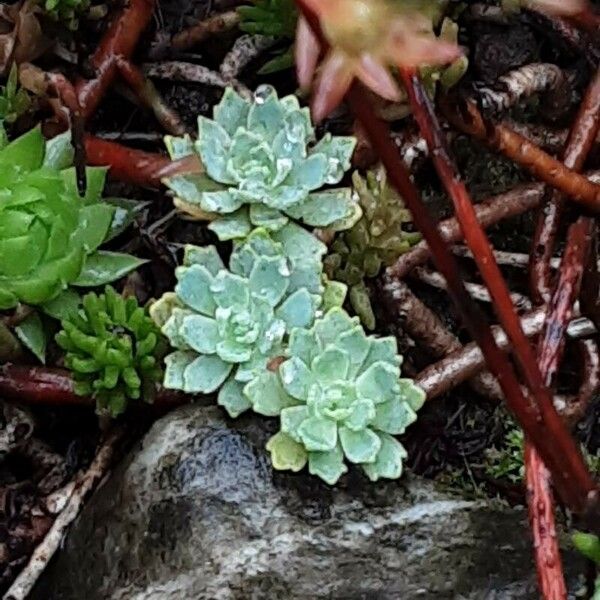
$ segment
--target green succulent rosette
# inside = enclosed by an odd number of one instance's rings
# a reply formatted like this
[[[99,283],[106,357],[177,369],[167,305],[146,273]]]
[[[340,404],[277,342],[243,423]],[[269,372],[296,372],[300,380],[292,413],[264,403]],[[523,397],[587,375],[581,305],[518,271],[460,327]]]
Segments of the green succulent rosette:
[[[75,30],[78,28],[80,16],[90,9],[91,4],[90,0],[40,0],[40,3],[47,14],[55,20],[66,25],[67,29]]]
[[[198,139],[194,144],[189,138],[166,137],[167,146],[174,161],[197,152],[205,169],[205,174],[179,175],[165,179],[165,184],[174,192],[176,205],[190,215],[211,221],[210,228],[223,240],[242,238],[258,227],[273,231],[279,230],[292,219],[309,226],[342,229],[349,227],[360,217],[360,210],[349,188],[321,189],[340,182],[349,166],[356,139],[350,137],[335,137],[328,134],[317,142],[308,109],[300,107],[295,95],[280,99],[272,86],[260,86],[252,101],[245,100],[231,88],[227,89],[221,101],[214,109],[214,119],[200,117]]]
[[[310,327],[321,304],[324,293],[321,258],[326,250],[325,246],[309,233],[298,226],[290,224],[279,231],[270,233],[258,228],[243,242],[236,245],[231,256],[229,270],[225,267],[214,246],[204,247],[186,246],[183,265],[176,270],[177,284],[174,293],[167,293],[151,307],[151,315],[176,351],[166,357],[165,387],[183,390],[190,393],[211,393],[220,388],[218,400],[234,417],[251,407],[242,392],[245,385],[259,373],[266,370],[270,360],[283,354],[284,338],[293,327]]]
[[[76,189],[74,169],[68,169],[72,155],[70,144],[63,135],[46,144],[38,127],[5,146],[0,151],[0,309],[11,309],[21,302],[33,305],[40,305],[55,298],[70,284],[77,280],[88,258],[107,237],[115,211],[114,207],[100,201],[106,169],[88,168],[88,190],[85,198],[80,197]]]
[[[329,484],[334,484],[347,469],[345,460],[360,465],[371,480],[400,478],[406,451],[393,436],[401,434],[417,417],[416,412],[424,403],[425,393],[410,380],[400,378],[401,357],[397,352],[396,339],[367,336],[356,317],[351,318],[340,308],[332,308],[324,317],[317,319],[312,328],[296,328],[291,333],[286,358],[276,369],[263,371],[245,387],[244,392],[254,411],[267,416],[280,416],[281,430],[267,444],[275,469],[298,471],[308,463],[309,472],[320,477]]]
[[[80,395],[90,395],[96,400],[98,413],[107,413],[114,418],[124,411],[128,400],[143,398],[147,401],[152,401],[155,383],[160,380],[162,373],[160,362],[162,348],[160,331],[134,297],[124,298],[108,285],[103,294],[90,293],[84,296],[81,309],[62,322],[62,330],[56,335],[56,341],[65,352],[65,365],[73,372],[76,393]]]
[[[374,314],[365,280],[378,276],[382,268],[393,264],[401,254],[406,252],[421,239],[420,234],[406,230],[406,225],[412,221],[411,214],[405,207],[401,198],[387,182],[385,170],[381,167],[376,170],[369,171],[364,178],[356,171],[353,175],[354,188],[358,195],[362,213],[360,220],[350,229],[337,233],[324,260],[324,267],[328,277],[341,281],[349,286],[349,299],[352,307],[367,329],[373,330],[376,325]]]

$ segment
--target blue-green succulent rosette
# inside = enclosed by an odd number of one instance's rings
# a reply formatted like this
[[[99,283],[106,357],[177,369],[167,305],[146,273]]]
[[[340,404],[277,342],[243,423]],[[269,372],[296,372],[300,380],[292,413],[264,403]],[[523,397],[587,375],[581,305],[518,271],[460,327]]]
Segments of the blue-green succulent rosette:
[[[254,411],[267,416],[279,416],[281,429],[267,444],[275,469],[299,471],[307,464],[310,472],[332,485],[348,470],[344,460],[359,465],[371,480],[400,478],[406,451],[394,436],[404,433],[406,427],[417,419],[416,411],[424,404],[425,393],[410,380],[400,377],[401,356],[397,352],[396,339],[391,337],[381,338],[365,335],[357,317],[352,318],[340,308],[332,308],[310,328],[297,328],[292,330],[285,359],[276,369],[264,371],[245,387],[244,392]]]
[[[211,221],[210,228],[223,240],[242,238],[258,227],[273,231],[279,230],[292,219],[309,226],[338,230],[348,228],[360,218],[360,208],[350,188],[322,188],[339,184],[349,167],[356,140],[352,137],[326,135],[317,142],[308,109],[300,107],[298,99],[292,95],[280,99],[272,86],[260,86],[252,101],[244,99],[231,88],[226,90],[221,101],[214,109],[214,119],[200,117],[198,121],[198,139],[195,143],[188,137],[166,137],[166,143],[172,158],[176,160],[197,153],[205,169],[203,174],[178,175],[164,180],[175,196],[175,205],[192,216]]]
[[[205,247],[187,246],[182,266],[176,270],[177,284],[174,292],[166,294],[151,307],[150,314],[176,351],[166,357],[165,387],[192,393],[210,393],[220,389],[218,400],[234,417],[251,406],[243,392],[244,386],[258,374],[266,370],[271,360],[284,354],[284,339],[293,327],[310,327],[322,303],[325,291],[322,274],[322,257],[327,249],[320,241],[299,226],[290,224],[276,233],[257,228],[244,242],[236,244],[230,259],[230,267],[226,268],[214,246]]]

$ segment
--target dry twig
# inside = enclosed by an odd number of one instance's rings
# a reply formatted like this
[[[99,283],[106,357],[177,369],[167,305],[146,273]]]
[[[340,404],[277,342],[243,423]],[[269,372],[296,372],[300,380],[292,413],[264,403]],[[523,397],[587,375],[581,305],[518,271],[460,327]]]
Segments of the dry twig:
[[[108,435],[89,468],[77,477],[70,496],[63,509],[57,517],[41,544],[35,550],[28,564],[15,580],[4,596],[4,600],[26,600],[33,587],[60,545],[68,528],[78,515],[88,494],[106,474],[113,459],[117,446],[123,438],[126,431],[124,427],[116,427]]]

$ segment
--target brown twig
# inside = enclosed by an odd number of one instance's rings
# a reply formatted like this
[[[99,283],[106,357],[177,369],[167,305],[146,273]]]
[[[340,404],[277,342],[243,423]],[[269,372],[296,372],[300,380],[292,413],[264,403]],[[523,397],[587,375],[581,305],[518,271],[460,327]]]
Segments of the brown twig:
[[[90,62],[96,73],[96,78],[86,81],[79,81],[76,86],[79,102],[83,110],[84,117],[88,119],[94,114],[99,104],[118,74],[117,58],[130,59],[142,33],[150,23],[154,9],[156,0],[129,0],[128,3],[110,25],[95,53],[92,56]]]
[[[168,106],[152,82],[144,76],[140,69],[127,60],[118,56],[117,63],[121,75],[131,88],[140,102],[148,108],[152,110],[157,120],[168,133],[175,135],[183,135],[186,131],[180,117],[175,110]]]
[[[453,125],[462,131],[471,135],[489,145],[529,171],[537,178],[567,195],[572,200],[592,211],[600,212],[600,186],[590,181],[583,176],[568,168],[562,163],[554,158],[502,123],[496,124],[485,120],[473,102],[467,102],[466,107],[466,114],[458,114],[458,104],[445,99],[441,103],[444,109],[444,114]]]
[[[550,270],[550,261],[555,249],[558,226],[564,211],[565,199],[557,190],[550,191],[550,200],[545,203],[538,220],[533,242],[530,263],[530,288],[534,302],[541,303],[549,300],[553,288]],[[598,134],[599,126],[598,116],[600,112],[600,73],[597,73],[589,87],[582,102],[576,119],[569,135],[563,155],[563,161],[566,166],[576,171],[581,171],[585,160]]]
[[[25,600],[49,562],[59,548],[68,528],[78,515],[87,496],[108,471],[115,455],[116,449],[125,436],[126,430],[122,425],[113,429],[106,438],[88,469],[77,476],[69,498],[47,533],[44,539],[35,550],[27,565],[14,581],[4,596],[4,600]]]
[[[197,156],[193,155],[177,161],[172,161],[166,156],[125,147],[117,143],[87,135],[85,139],[88,163],[92,165],[103,166],[109,166],[109,173],[113,178],[144,187],[156,188],[160,187],[162,178],[178,174],[202,172],[202,166]]]
[[[186,50],[200,43],[209,37],[235,28],[239,24],[240,16],[236,10],[232,10],[220,14],[214,15],[197,23],[173,36],[170,44],[172,49],[181,51]]]
[[[565,451],[570,455],[572,474],[578,471],[583,486],[589,486],[586,496],[596,486],[584,463],[578,448],[555,409],[551,395],[542,377],[533,352],[512,304],[509,291],[501,272],[494,258],[492,249],[478,221],[467,191],[447,151],[446,142],[426,92],[413,70],[401,69],[402,78],[410,99],[414,116],[428,145],[440,178],[453,201],[466,241],[473,253],[483,279],[494,301],[494,308],[511,342],[512,351],[527,386],[530,398],[526,397],[514,378],[515,386],[504,385],[503,389],[508,404],[516,414],[527,436],[532,437],[533,431],[519,413],[530,413],[532,401],[538,422],[544,422],[556,443],[558,437]],[[559,487],[566,502],[572,491],[571,484],[564,481]],[[551,454],[543,446],[539,438],[536,442],[536,449],[541,453]],[[491,370],[498,367],[486,356]],[[555,476],[564,476],[565,472],[554,471]],[[501,385],[506,383],[496,374]],[[514,377],[513,372],[508,372],[509,377]],[[449,288],[452,281],[448,280]]]
[[[418,345],[426,349],[432,357],[439,359],[462,349],[463,345],[460,341],[442,322],[436,314],[417,298],[403,281],[384,275],[383,284],[384,299],[391,314],[391,318],[400,322],[404,331],[413,338]],[[491,373],[479,371],[468,382],[474,390],[484,397],[498,401],[503,399],[502,393],[497,382]],[[443,381],[442,386],[448,385],[448,381]]]
[[[525,213],[540,204],[543,194],[543,185],[533,183],[518,186],[507,192],[490,198],[474,206],[477,218],[482,227],[487,228],[505,219]],[[403,278],[414,268],[430,259],[432,253],[425,239],[414,246],[406,253],[400,256],[396,262],[389,270],[391,274],[398,278]],[[459,242],[464,238],[456,216],[438,223],[437,227],[440,235],[448,243]]]
[[[558,280],[551,297],[543,334],[538,345],[538,363],[546,384],[551,385],[560,364],[565,342],[565,332],[579,294],[596,224],[589,217],[581,217],[569,229],[566,247],[560,267]],[[528,494],[528,512],[534,540],[535,557],[540,589],[544,598],[560,600],[566,599],[567,593],[558,545],[549,472],[537,451],[526,437],[525,442],[525,477]],[[532,247],[530,265],[530,288],[539,301],[546,301],[552,287],[550,263],[556,243],[557,232],[564,209],[565,201],[562,195],[554,191],[547,206],[540,216]],[[586,158],[598,132],[600,113],[600,70],[588,88],[569,136],[563,155],[564,164],[578,172],[582,169]],[[594,347],[588,343],[580,346],[588,359],[588,369],[592,364],[590,354]]]
[[[447,290],[447,285],[442,275],[435,271],[425,267],[416,267],[411,273],[411,275],[422,282],[438,289],[442,289]],[[484,302],[492,302],[491,296],[487,288],[480,284],[469,282],[465,282],[465,286],[470,295],[476,300]],[[532,308],[530,299],[522,294],[511,292],[510,297],[517,311],[528,311]]]

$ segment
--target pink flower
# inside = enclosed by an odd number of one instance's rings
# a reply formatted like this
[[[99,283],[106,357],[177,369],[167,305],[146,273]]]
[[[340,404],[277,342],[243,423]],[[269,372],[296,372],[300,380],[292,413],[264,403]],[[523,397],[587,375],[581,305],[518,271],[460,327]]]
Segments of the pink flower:
[[[545,12],[556,15],[572,16],[586,11],[589,7],[587,0],[528,0],[524,3],[530,7]]]
[[[421,14],[415,11],[401,10],[391,5],[388,0],[301,0],[319,17],[323,33],[331,47],[323,61],[316,79],[312,104],[313,119],[318,122],[340,103],[355,77],[380,96],[395,102],[402,97],[397,83],[389,71],[391,66],[416,67],[424,64],[433,65],[450,63],[461,55],[459,46],[437,39],[433,33],[431,22]],[[301,17],[298,23],[295,52],[298,78],[301,87],[309,88],[313,80],[321,50],[320,44],[305,19]]]

